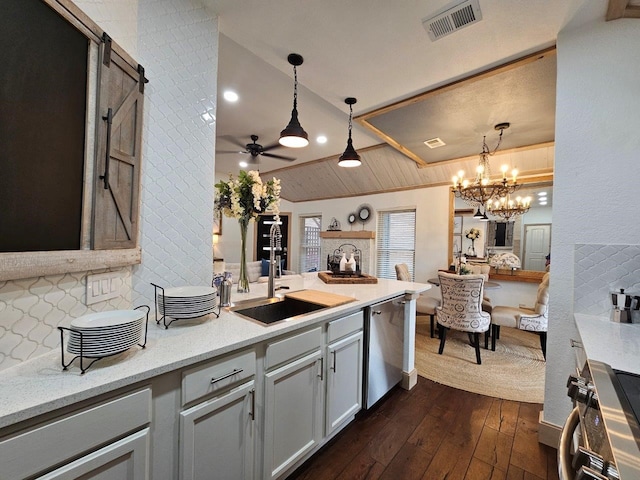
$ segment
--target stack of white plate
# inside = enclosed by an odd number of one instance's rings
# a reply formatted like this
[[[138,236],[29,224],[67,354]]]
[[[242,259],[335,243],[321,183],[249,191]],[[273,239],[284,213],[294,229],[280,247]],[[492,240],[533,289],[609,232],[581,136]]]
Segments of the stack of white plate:
[[[169,317],[176,319],[183,319],[194,318],[206,315],[213,312],[217,305],[217,291],[214,287],[198,286],[184,286],[164,289],[164,293],[158,292],[158,307],[160,312]]]
[[[81,354],[86,357],[100,357],[112,355],[122,352],[140,342],[146,312],[139,310],[117,310],[89,314],[73,320],[70,325],[71,329],[67,346],[67,351],[72,354],[77,355]]]

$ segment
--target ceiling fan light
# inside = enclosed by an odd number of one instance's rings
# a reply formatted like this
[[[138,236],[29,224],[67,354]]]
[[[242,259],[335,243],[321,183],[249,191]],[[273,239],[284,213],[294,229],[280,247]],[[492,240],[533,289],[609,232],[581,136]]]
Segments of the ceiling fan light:
[[[279,143],[284,146],[292,148],[299,148],[307,146],[309,144],[308,135],[304,129],[301,126],[298,120],[298,114],[297,109],[293,108],[291,119],[288,125],[280,133]]]

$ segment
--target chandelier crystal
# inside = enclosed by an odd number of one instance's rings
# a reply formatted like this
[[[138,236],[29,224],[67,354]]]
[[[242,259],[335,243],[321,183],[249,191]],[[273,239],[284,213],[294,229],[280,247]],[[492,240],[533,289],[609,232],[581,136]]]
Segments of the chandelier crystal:
[[[501,169],[502,173],[502,180],[497,182],[491,182],[491,175],[489,157],[495,154],[501,143],[503,131],[509,127],[510,123],[502,123],[495,125],[494,129],[500,131],[499,138],[496,146],[492,152],[486,144],[486,135],[483,139],[482,151],[479,156],[479,163],[476,169],[476,175],[473,181],[468,180],[464,178],[464,171],[459,171],[457,176],[453,176],[453,185],[452,189],[456,197],[460,198],[473,207],[478,209],[483,208],[488,205],[490,201],[508,196],[520,187],[517,181],[517,177],[518,171],[514,168],[511,173],[511,179],[507,178],[508,167],[504,164]]]

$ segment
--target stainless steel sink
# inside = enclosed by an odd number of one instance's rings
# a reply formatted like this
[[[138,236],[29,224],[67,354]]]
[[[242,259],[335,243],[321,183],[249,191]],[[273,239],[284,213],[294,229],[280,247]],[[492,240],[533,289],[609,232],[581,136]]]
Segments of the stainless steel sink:
[[[283,298],[276,298],[249,300],[233,306],[228,310],[234,313],[260,322],[265,324],[269,324],[286,319],[294,319],[316,311],[328,308],[324,306],[292,298],[285,297]]]

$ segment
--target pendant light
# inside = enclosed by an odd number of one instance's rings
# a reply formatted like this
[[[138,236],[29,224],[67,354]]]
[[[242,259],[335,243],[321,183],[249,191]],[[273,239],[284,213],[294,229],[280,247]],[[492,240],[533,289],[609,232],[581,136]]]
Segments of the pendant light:
[[[345,103],[349,105],[350,112],[349,116],[348,133],[348,137],[347,146],[343,154],[339,158],[338,165],[341,167],[356,167],[361,165],[361,159],[352,144],[352,105],[356,103],[358,99],[351,97],[345,98]]]
[[[288,125],[281,132],[279,140],[279,143],[284,146],[294,148],[299,148],[307,146],[309,143],[307,134],[299,123],[297,107],[297,71],[296,67],[301,65],[303,62],[303,56],[293,53],[288,55],[288,62],[294,67],[294,94],[292,114]]]

